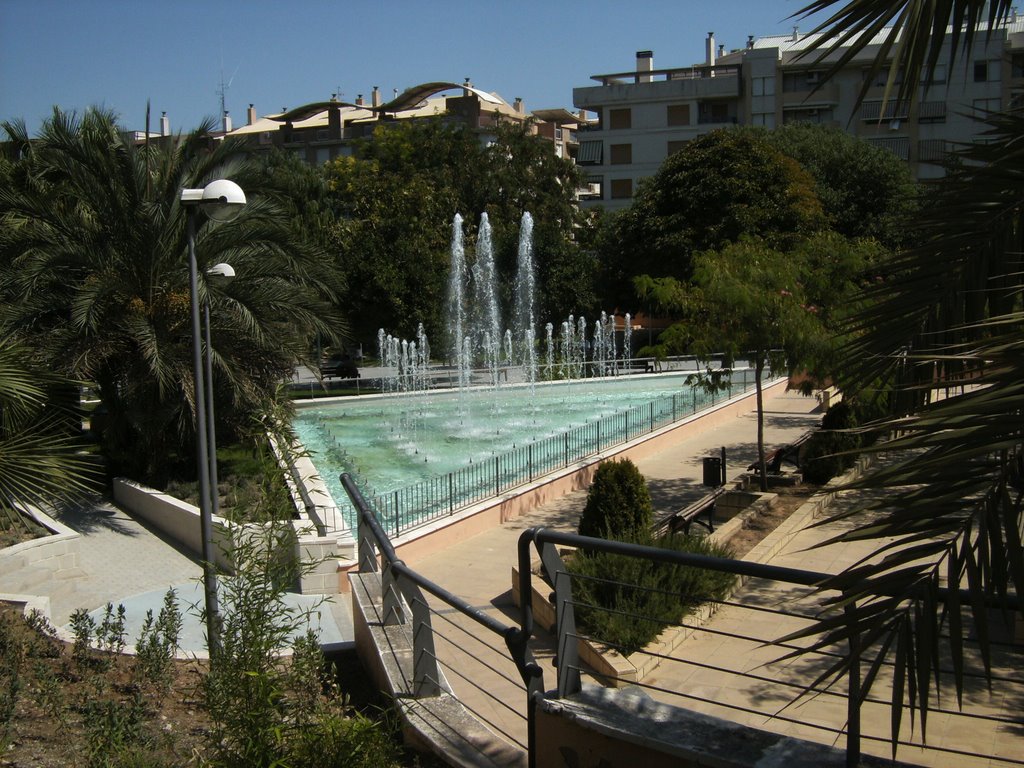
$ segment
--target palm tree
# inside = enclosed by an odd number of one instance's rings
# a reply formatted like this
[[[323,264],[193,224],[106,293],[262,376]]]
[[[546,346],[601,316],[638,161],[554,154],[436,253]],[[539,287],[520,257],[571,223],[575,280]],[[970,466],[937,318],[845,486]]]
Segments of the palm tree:
[[[7,328],[0,328],[0,529],[32,531],[34,527],[23,513],[29,507],[49,508],[56,502],[73,499],[92,491],[98,476],[98,467],[78,437],[81,430],[81,417],[77,412],[77,388],[70,382],[40,369],[33,362],[29,351]]]
[[[952,658],[958,698],[963,693],[964,642],[968,632],[976,633],[987,669],[989,648],[987,633],[991,599],[1024,594],[1020,511],[1024,488],[1024,441],[1021,418],[1024,407],[1024,353],[1020,258],[1024,243],[1024,150],[1024,115],[1018,112],[988,115],[987,142],[961,150],[959,161],[916,218],[911,247],[890,263],[882,279],[864,293],[864,309],[852,319],[848,359],[855,363],[841,374],[844,391],[868,398],[891,386],[896,393],[894,417],[874,427],[892,438],[880,448],[900,460],[867,476],[855,486],[888,489],[887,499],[844,516],[854,519],[869,509],[876,514],[833,541],[878,539],[877,557],[860,563],[823,585],[841,590],[843,603],[856,604],[858,630],[845,618],[820,624],[830,642],[847,642],[857,632],[862,646],[894,659],[894,750],[905,690],[910,691],[906,704],[926,715],[932,675],[938,680],[939,659],[945,654]],[[851,0],[814,31],[826,33],[816,47],[825,53],[833,46],[847,45],[838,67],[866,46],[878,30],[892,22],[874,64],[876,71],[887,66],[892,84],[901,68],[903,84],[889,95],[900,100],[911,100],[922,75],[937,64],[944,41],[951,40],[948,63],[967,52],[976,35],[1007,18],[1009,0],[966,0],[920,3],[874,0]],[[832,679],[850,670],[845,658],[820,678]],[[800,13],[818,13],[840,3],[819,0]]]
[[[335,340],[343,327],[335,299],[339,287],[335,268],[325,254],[298,238],[283,210],[261,192],[259,171],[229,142],[213,141],[209,122],[187,136],[140,146],[125,136],[111,113],[91,108],[80,118],[56,109],[35,138],[29,138],[22,123],[3,123],[10,158],[4,173],[10,181],[0,191],[0,279],[8,322],[46,350],[55,368],[75,378],[94,383],[109,421],[102,440],[115,469],[160,483],[177,459],[190,457],[193,446],[195,401],[192,382],[186,217],[179,200],[180,189],[201,187],[216,177],[232,178],[246,189],[249,202],[231,223],[205,222],[196,235],[201,275],[212,263],[230,262],[239,277],[224,288],[202,279],[199,293],[211,304],[212,349],[219,418],[228,428],[250,423],[300,361],[309,355],[315,335]]]

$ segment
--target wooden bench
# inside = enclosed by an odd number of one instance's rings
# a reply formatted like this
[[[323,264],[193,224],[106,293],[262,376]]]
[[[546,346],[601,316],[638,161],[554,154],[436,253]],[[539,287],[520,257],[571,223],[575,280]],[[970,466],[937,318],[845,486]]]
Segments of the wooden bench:
[[[768,474],[780,474],[783,462],[792,463],[798,470],[800,466],[800,449],[810,438],[816,430],[809,430],[793,442],[779,447],[765,455],[765,464]],[[760,461],[755,461],[747,467],[748,471],[760,472]]]
[[[727,486],[719,486],[706,495],[690,504],[668,515],[655,525],[655,534],[659,535],[670,532],[675,533],[682,531],[685,535],[689,535],[691,524],[696,523],[705,527],[710,532],[714,532],[713,517],[717,500],[731,489]]]

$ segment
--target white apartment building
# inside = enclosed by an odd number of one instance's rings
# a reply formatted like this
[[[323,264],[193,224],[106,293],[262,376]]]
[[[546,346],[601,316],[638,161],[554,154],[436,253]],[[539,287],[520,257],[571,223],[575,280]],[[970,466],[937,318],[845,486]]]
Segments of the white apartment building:
[[[982,140],[983,127],[973,117],[1024,102],[1024,21],[1013,17],[1003,27],[978,33],[969,55],[960,54],[953,68],[940,64],[929,83],[921,83],[918,101],[911,107],[890,100],[882,110],[886,71],[879,73],[859,108],[854,106],[879,45],[873,42],[826,83],[825,74],[838,53],[822,59],[817,51],[800,58],[817,36],[802,35],[796,27],[791,35],[748,39],[743,48],[726,51],[709,32],[705,42],[705,61],[686,67],[655,69],[652,51],[638,51],[633,71],[592,76],[598,85],[573,89],[573,105],[597,115],[586,127],[580,124],[577,162],[588,172],[589,188],[581,204],[616,209],[629,206],[639,182],[655,173],[664,160],[698,135],[732,125],[753,125],[771,128],[790,122],[807,121],[835,126],[887,149],[906,161],[915,177],[923,181],[942,177],[944,156],[954,145]]]

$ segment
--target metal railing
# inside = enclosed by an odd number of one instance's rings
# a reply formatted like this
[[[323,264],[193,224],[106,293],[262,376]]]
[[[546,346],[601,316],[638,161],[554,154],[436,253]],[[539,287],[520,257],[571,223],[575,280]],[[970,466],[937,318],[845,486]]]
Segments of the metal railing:
[[[543,697],[567,698],[582,689],[583,668],[578,649],[583,637],[577,628],[576,609],[580,604],[573,596],[574,578],[559,552],[566,548],[606,553],[731,574],[764,581],[767,586],[745,594],[738,590],[716,604],[717,608],[753,612],[743,620],[734,619],[722,629],[711,620],[701,623],[685,618],[670,626],[749,645],[750,652],[728,655],[729,659],[749,659],[754,652],[777,652],[777,657],[796,656],[810,659],[805,671],[790,662],[785,669],[798,669],[795,679],[781,679],[768,670],[769,663],[732,667],[697,648],[665,652],[641,651],[666,665],[673,664],[716,673],[729,686],[753,685],[760,693],[737,703],[702,694],[691,686],[668,687],[639,680],[610,680],[641,687],[660,700],[679,698],[683,707],[702,709],[742,723],[744,717],[783,722],[795,729],[819,734],[804,737],[827,745],[845,737],[847,766],[859,765],[864,740],[889,744],[888,736],[861,730],[864,707],[889,708],[890,702],[869,692],[881,669],[892,669],[892,663],[863,653],[859,638],[871,635],[872,627],[857,623],[857,606],[851,601],[839,601],[837,611],[850,622],[849,643],[844,647],[827,646],[809,653],[798,644],[756,634],[757,619],[773,613],[787,622],[810,624],[821,618],[818,602],[811,608],[797,600],[799,595],[823,597],[818,587],[830,574],[617,542],[539,528],[527,530],[518,538],[519,626],[506,625],[414,571],[399,560],[383,528],[351,479],[343,474],[342,483],[359,511],[359,571],[381,573],[384,622],[411,624],[414,666],[412,687],[417,697],[439,696],[442,661],[434,646],[438,636],[430,621],[442,611],[428,607],[424,591],[484,629],[486,635],[504,640],[505,651],[521,677],[530,765],[536,753],[535,711]],[[554,604],[555,620],[552,625],[557,687],[546,694],[542,670],[530,647],[547,640],[534,622],[532,595],[537,591]],[[830,699],[845,699],[845,717],[835,722],[812,717],[796,718],[778,699],[781,695],[791,701],[806,694],[815,697],[816,709],[826,709]],[[1021,728],[1021,719],[983,712],[962,714],[939,704],[929,710],[936,716],[964,716],[966,727]],[[814,685],[822,666],[846,661],[845,685]],[[955,762],[978,754],[943,741],[926,747],[943,760]],[[1024,692],[1024,681],[1010,658],[1008,675],[996,668],[989,679]],[[533,553],[539,554],[544,578],[538,590],[534,590]],[[465,663],[465,651],[458,637],[451,641],[460,669]],[[1024,765],[1019,756],[992,757],[998,765]],[[968,605],[970,597],[961,590],[952,604]],[[985,675],[966,672],[980,688],[986,683]],[[919,748],[923,745],[900,737],[898,745]],[[658,621],[651,617],[628,614],[633,621]],[[658,671],[659,680],[672,679],[666,671]],[[1008,606],[1019,611],[1019,601],[1011,599]],[[601,645],[602,638],[589,638]]]
[[[430,609],[424,591],[469,619],[486,633],[503,641],[505,649],[521,679],[522,688],[527,694],[527,752],[533,754],[534,733],[531,702],[544,691],[542,669],[536,662],[528,644],[531,632],[526,628],[505,624],[408,567],[398,556],[387,535],[350,476],[342,474],[341,482],[358,512],[358,537],[357,544],[358,572],[363,573],[380,573],[383,624],[387,625],[408,624],[414,645],[412,691],[415,698],[438,697],[442,692],[442,663],[435,649],[435,637],[431,617],[438,614]],[[464,652],[460,654],[460,675],[468,660]],[[493,731],[502,732],[501,727],[489,723]],[[480,640],[480,633],[474,633],[474,639]]]
[[[831,604],[844,606],[832,612],[846,617],[849,628],[847,646],[808,651],[805,646],[780,641],[777,637],[753,636],[747,628],[756,625],[756,617],[748,621],[732,621],[737,630],[716,630],[712,624],[682,621],[673,626],[707,635],[721,635],[747,643],[751,653],[764,648],[778,648],[777,660],[798,656],[817,659],[839,671],[832,681],[836,683],[845,666],[846,691],[831,684],[815,684],[821,669],[793,680],[781,680],[763,673],[766,663],[747,671],[711,664],[697,651],[689,657],[641,651],[660,660],[716,672],[730,678],[728,685],[739,687],[737,680],[752,680],[759,686],[792,693],[782,709],[799,697],[846,698],[846,721],[837,725],[794,718],[770,703],[758,711],[755,697],[750,697],[751,704],[737,704],[635,681],[610,678],[610,682],[637,685],[663,697],[680,697],[688,706],[705,705],[714,710],[727,710],[736,716],[753,715],[765,719],[774,719],[825,735],[815,740],[827,743],[846,736],[846,765],[852,768],[860,764],[862,741],[869,740],[889,744],[889,737],[862,733],[862,712],[865,706],[890,708],[890,701],[869,695],[870,689],[881,668],[893,669],[891,661],[862,655],[861,639],[872,637],[878,628],[857,621],[857,601],[844,595]],[[790,592],[784,600],[736,602],[729,597],[715,605],[783,616],[789,621],[810,625],[822,619],[823,592],[818,588],[831,574],[677,551],[582,536],[545,529],[529,529],[520,536],[518,560],[520,595],[532,595],[531,548],[535,548],[542,561],[544,595],[553,588],[557,655],[554,664],[558,671],[557,698],[569,696],[581,690],[580,640],[591,640],[599,646],[610,644],[603,638],[584,638],[577,629],[572,581],[577,578],[566,566],[559,549],[607,553],[731,574],[767,581],[772,585],[789,585],[806,588],[805,596],[816,596],[813,609],[800,610],[797,598]],[[983,713],[962,715],[968,723],[986,722],[997,728],[1022,728],[1024,720]],[[966,749],[943,744],[927,746],[948,761],[983,756]],[[972,674],[982,684],[991,679],[1024,691],[1024,680],[1018,675]],[[942,589],[939,596],[944,605],[968,605],[972,597],[966,592]],[[533,629],[531,599],[521,600],[521,625]],[[993,600],[1004,609],[1021,610],[1018,599]],[[651,617],[627,613],[626,619],[670,626]],[[938,705],[929,709],[935,715],[955,716],[962,713]],[[1019,757],[1000,757],[999,764],[1024,765]],[[896,744],[921,748],[923,744],[900,738]],[[951,674],[951,669],[933,669],[934,675]],[[748,653],[733,653],[728,658],[748,658]],[[604,607],[608,612],[618,612],[616,607]],[[1012,658],[1006,668],[1016,669]]]
[[[746,392],[754,386],[754,371],[747,369],[733,371],[733,376],[739,374],[737,382],[730,377],[721,391],[699,392],[696,386],[687,393],[675,393],[605,417],[601,419],[493,456],[448,473],[435,476],[409,486],[379,494],[363,489],[391,535],[396,537],[407,531],[455,513],[472,505],[494,497],[546,475],[572,466],[591,457],[687,418],[741,392]]]

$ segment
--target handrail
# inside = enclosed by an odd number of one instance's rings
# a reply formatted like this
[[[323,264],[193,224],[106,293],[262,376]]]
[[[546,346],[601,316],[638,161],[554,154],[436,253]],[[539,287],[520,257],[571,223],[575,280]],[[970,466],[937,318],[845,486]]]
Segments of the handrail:
[[[380,552],[386,565],[385,571],[390,570],[394,575],[395,580],[406,579],[417,587],[425,590],[487,629],[503,638],[524,681],[528,687],[535,683],[538,690],[542,690],[542,670],[535,662],[527,645],[530,634],[525,628],[508,625],[489,615],[407,566],[398,556],[392,543],[349,474],[345,473],[340,476],[341,482],[357,510],[359,522],[358,549],[359,572],[377,571],[376,550]],[[385,614],[390,615],[386,607]]]
[[[544,572],[553,583],[556,614],[557,650],[555,665],[558,671],[557,697],[561,698],[581,691],[581,684],[573,604],[569,579],[554,579],[555,574],[566,572],[557,546],[637,557],[655,561],[810,587],[821,587],[833,574],[659,548],[632,543],[590,537],[542,528],[529,528],[521,534],[518,543],[518,557],[521,625],[525,628],[533,628],[532,599],[531,544],[539,552]],[[860,669],[862,653],[860,631],[851,631],[848,651],[849,663],[849,690],[857,693],[848,695],[846,764],[851,768],[860,764],[861,719],[860,710],[866,694]],[[1015,610],[1024,608],[1024,600],[1014,595],[986,596],[985,603]],[[972,597],[968,590],[939,588],[937,594],[942,601],[955,592],[961,604],[968,604]],[[842,608],[849,622],[856,626],[856,599],[849,595],[843,602]],[[897,595],[896,591],[880,590],[877,595]]]
[[[707,393],[708,400],[698,403],[695,386],[689,393],[668,394],[611,414],[600,420],[577,426],[551,436],[530,442],[479,462],[396,489],[381,493],[365,490],[375,507],[388,522],[388,530],[395,536],[437,519],[449,516],[469,506],[535,480],[539,477],[571,466],[576,462],[688,418],[699,411],[719,403],[717,391]],[[737,391],[746,392],[754,386],[749,368],[732,369],[733,374],[739,372],[743,375],[735,381],[730,377],[724,388],[729,398]]]

